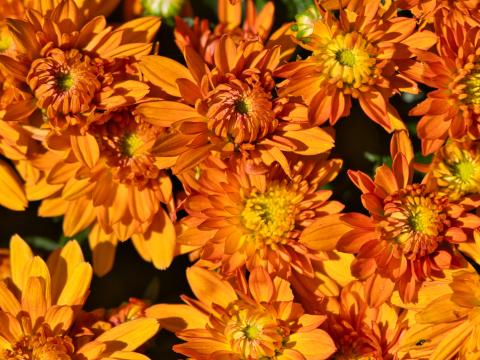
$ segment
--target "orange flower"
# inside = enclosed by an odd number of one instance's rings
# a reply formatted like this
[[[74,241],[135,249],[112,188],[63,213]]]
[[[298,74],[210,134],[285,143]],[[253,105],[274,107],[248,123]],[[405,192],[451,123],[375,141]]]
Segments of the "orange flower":
[[[453,200],[459,200],[465,197],[470,197],[473,206],[480,198],[480,142],[466,138],[460,141],[449,139],[441,149],[435,153],[432,163],[429,167],[425,182],[439,191],[445,193]]]
[[[147,315],[157,317],[163,327],[171,331],[178,331],[177,336],[187,342],[173,347],[175,351],[196,360],[216,360],[228,358],[234,360],[251,360],[267,358],[279,360],[296,359],[315,360],[326,359],[335,352],[335,347],[331,338],[326,332],[318,328],[325,321],[325,316],[305,314],[300,304],[293,302],[293,294],[287,281],[278,277],[271,278],[264,269],[256,269],[251,273],[247,284],[244,278],[239,280],[240,290],[235,290],[230,283],[221,279],[219,275],[198,267],[193,267],[187,270],[187,277],[193,292],[198,300],[191,299],[185,296],[183,298],[188,305],[179,305],[159,304],[147,309]]]
[[[295,45],[291,38],[290,24],[288,23],[282,26],[270,36],[274,18],[274,13],[275,9],[272,1],[267,2],[258,14],[253,0],[248,0],[246,4],[246,10],[244,22],[242,26],[242,4],[239,2],[233,3],[228,0],[218,0],[218,12],[219,24],[212,29],[208,21],[195,18],[191,28],[182,18],[176,17],[175,37],[177,45],[183,53],[188,46],[197,52],[204,60],[209,65],[215,65],[214,57],[214,53],[219,41],[223,35],[228,34],[238,45],[241,41],[248,40],[257,40],[265,43],[267,48],[279,45],[281,49],[281,60],[287,60],[292,55],[295,48]]]
[[[389,360],[398,359],[397,354],[400,338],[407,328],[406,313],[392,305],[384,303],[377,307],[370,307],[364,294],[369,291],[362,282],[354,281],[342,289],[341,294],[338,299],[339,303],[338,311],[329,314],[326,324],[326,328],[333,338],[338,349],[334,355],[334,359],[380,359]]]
[[[436,0],[432,1],[426,0],[397,0],[396,4],[398,8],[411,10],[415,17],[426,24],[435,22],[437,26],[447,21],[457,22],[461,24],[480,25],[480,14],[478,10],[480,6],[480,0],[458,0],[454,1],[444,0]]]
[[[116,308],[110,309],[108,310],[100,308],[90,312],[81,312],[77,317],[74,328],[71,330],[72,336],[76,344],[80,346],[90,342],[107,331],[121,324],[134,320],[144,318],[146,317],[145,312],[148,305],[145,301],[131,297],[128,302]]]
[[[27,244],[16,235],[11,240],[10,252],[11,262],[11,278],[0,283],[0,355],[2,359],[11,360],[21,359],[68,360],[99,360],[109,358],[122,358],[149,359],[133,351],[157,332],[158,324],[156,320],[147,318],[129,322],[113,328],[81,347],[74,342],[70,330],[88,294],[92,273],[90,265],[84,261],[78,242],[72,241],[51,255],[47,263],[40,258],[33,255]],[[107,346],[115,341],[116,346]]]
[[[201,264],[210,267],[221,267],[222,274],[230,274],[245,265],[250,270],[259,266],[264,267],[271,273],[279,274],[284,277],[290,277],[292,270],[312,277],[313,271],[311,261],[325,258],[322,252],[333,250],[336,245],[317,233],[326,228],[330,223],[339,219],[335,214],[343,210],[343,205],[335,201],[329,201],[331,190],[317,190],[334,178],[341,166],[341,161],[320,157],[310,160],[292,159],[291,178],[287,177],[279,166],[272,166],[266,174],[254,175],[247,173],[245,164],[232,163],[228,166],[218,161],[201,170],[196,190],[186,198],[184,206],[189,215],[181,223],[183,230],[177,239],[180,244],[200,248]]]
[[[427,31],[416,31],[416,23],[414,19],[396,16],[396,8],[392,7],[386,12],[380,8],[380,2],[375,0],[350,1],[345,9],[339,9],[339,18],[334,17],[333,12],[323,10],[319,7],[319,19],[315,22],[312,34],[298,43],[313,54],[305,59],[289,63],[276,70],[275,75],[288,79],[280,85],[280,96],[290,95],[301,96],[309,106],[309,117],[312,122],[322,124],[328,120],[333,125],[342,117],[349,115],[353,97],[358,100],[363,111],[374,121],[389,131],[403,126],[396,111],[388,102],[390,97],[401,91],[418,93],[417,86],[412,76],[417,65],[413,57],[416,49],[429,49],[436,41],[435,35]]]
[[[104,17],[97,17],[89,21],[81,12],[73,0],[63,0],[51,11],[44,15],[30,9],[26,11],[26,20],[8,19],[8,27],[16,49],[15,58],[0,54],[0,64],[8,74],[17,81],[16,87],[21,90],[21,98],[7,105],[3,120],[21,122],[31,127],[64,132],[69,128],[84,130],[104,112],[133,104],[144,97],[149,91],[148,86],[138,80],[138,76],[134,65],[134,58],[151,52],[150,42],[159,26],[159,20],[152,17],[126,23],[114,30],[106,26]],[[36,131],[36,138],[40,137],[41,131]]]
[[[384,165],[377,169],[374,182],[365,173],[350,170],[349,175],[354,184],[363,192],[362,201],[370,216],[354,213],[343,215],[342,220],[352,228],[339,241],[338,250],[358,254],[352,265],[352,273],[360,279],[374,278],[378,285],[379,296],[386,301],[394,288],[398,290],[402,299],[407,302],[414,300],[420,285],[433,276],[442,277],[444,269],[454,268],[464,264],[463,258],[458,251],[455,244],[466,242],[471,238],[472,230],[480,225],[480,218],[467,212],[462,203],[450,202],[448,196],[430,189],[424,184],[412,183],[412,165],[413,151],[406,132],[402,131],[394,134],[391,146],[393,165],[392,169]]]
[[[474,138],[480,137],[480,123],[478,119],[480,112],[480,28],[466,25],[455,24],[451,26],[444,25],[438,31],[441,35],[437,47],[438,55],[428,53],[423,55],[424,67],[422,81],[434,90],[428,93],[428,98],[411,110],[410,115],[423,116],[417,126],[417,132],[422,141],[422,150],[424,154],[432,153],[439,149],[448,137],[459,139],[470,133]]]
[[[449,292],[434,299],[421,311],[416,315],[416,323],[410,328],[402,339],[400,349],[401,353],[406,355],[408,359],[432,359],[437,360],[460,359],[477,359],[480,349],[478,334],[480,330],[480,277],[472,268],[455,274],[449,286]]]
[[[152,155],[152,147],[158,137],[164,133],[164,128],[150,124],[133,108],[128,108],[123,111],[113,112],[104,115],[103,123],[91,124],[88,131],[82,136],[73,136],[69,139],[61,138],[72,146],[72,150],[58,151],[51,151],[34,159],[32,163],[46,174],[27,189],[32,199],[45,198],[39,210],[39,216],[64,216],[63,229],[66,236],[73,236],[91,225],[90,244],[93,251],[93,261],[95,272],[100,275],[106,274],[112,268],[117,242],[131,238],[143,258],[161,269],[168,267],[174,256],[175,232],[171,219],[163,207],[162,203],[173,213],[172,183],[164,169],[172,165],[171,160],[158,158]]]
[[[275,92],[275,84],[272,75],[280,60],[280,48],[267,49],[259,42],[244,42],[237,46],[231,37],[223,36],[215,49],[215,68],[210,70],[202,59],[187,46],[185,53],[188,69],[170,59],[158,56],[147,56],[142,58],[140,65],[141,70],[147,80],[171,95],[181,97],[186,103],[167,101],[160,101],[141,104],[138,109],[151,123],[172,128],[172,134],[164,138],[160,138],[155,146],[155,154],[162,157],[171,156],[179,156],[173,169],[176,174],[195,166],[203,160],[214,150],[221,152],[222,157],[229,157],[237,154],[254,159],[255,163],[259,165],[263,162],[268,165],[276,161],[285,166],[286,162],[284,152],[291,152],[303,155],[312,155],[326,152],[333,147],[333,138],[330,133],[309,124],[306,118],[306,106],[289,97],[276,97]]]

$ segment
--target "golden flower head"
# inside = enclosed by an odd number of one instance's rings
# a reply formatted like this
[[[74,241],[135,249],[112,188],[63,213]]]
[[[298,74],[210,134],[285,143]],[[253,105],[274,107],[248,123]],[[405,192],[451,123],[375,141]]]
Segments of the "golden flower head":
[[[428,172],[427,177],[431,186],[448,195],[453,200],[458,200],[465,196],[480,194],[480,144],[476,141],[465,139],[461,141],[449,140],[440,150],[436,152],[433,160]]]
[[[148,117],[151,123],[166,125],[172,130],[169,136],[159,139],[154,147],[154,153],[158,156],[178,156],[173,170],[177,175],[197,165],[208,156],[211,151],[218,151],[223,159],[240,156],[253,158],[256,164],[277,162],[286,165],[284,153],[292,152],[303,155],[315,155],[328,151],[334,143],[332,133],[309,124],[306,117],[307,107],[297,99],[289,97],[277,97],[273,72],[281,60],[280,46],[266,48],[260,41],[244,41],[237,45],[231,37],[224,35],[215,48],[215,67],[210,71],[206,71],[208,66],[193,49],[186,47],[185,56],[189,69],[169,59],[158,56],[147,56],[142,58],[140,68],[146,79],[174,96],[183,98],[185,103],[169,101],[156,101],[140,104],[139,111]],[[161,76],[163,68],[169,76]]]
[[[263,269],[259,268],[252,271],[247,284],[245,279],[240,279],[238,283],[245,286],[235,290],[229,282],[222,280],[218,274],[198,267],[192,267],[186,271],[189,283],[198,300],[184,298],[188,305],[177,305],[159,304],[147,309],[147,315],[157,317],[162,325],[169,330],[177,332],[177,336],[186,341],[186,343],[173,346],[176,352],[197,359],[218,358],[223,355],[235,359],[281,359],[286,356],[301,358],[308,360],[328,358],[335,350],[331,339],[326,332],[318,328],[325,319],[322,315],[306,315],[300,304],[293,302],[293,294],[286,280],[276,277],[272,277]],[[203,346],[191,346],[199,343]]]
[[[292,159],[292,178],[287,177],[279,166],[270,167],[267,174],[257,175],[249,175],[245,170],[246,165],[233,162],[227,167],[211,161],[207,167],[202,168],[199,179],[184,206],[189,215],[183,222],[186,231],[179,234],[178,241],[185,245],[192,245],[203,250],[201,254],[201,259],[216,266],[222,265],[222,270],[228,273],[245,264],[250,269],[259,266],[265,266],[271,271],[289,275],[292,270],[312,275],[311,260],[320,256],[320,251],[331,250],[331,243],[322,241],[315,233],[323,226],[327,227],[329,223],[343,207],[340,203],[328,200],[331,191],[317,189],[323,184],[333,179],[342,163],[336,160],[328,160],[319,157],[317,163]]]
[[[390,97],[401,91],[417,93],[418,89],[411,69],[415,67],[414,48],[428,50],[435,42],[435,35],[429,31],[417,32],[415,20],[396,15],[395,7],[382,8],[380,1],[351,1],[338,10],[338,17],[334,12],[324,8],[321,1],[317,6],[318,15],[307,17],[309,25],[304,29],[298,44],[312,53],[305,59],[285,64],[276,71],[274,75],[287,79],[279,85],[279,94],[283,96],[288,95],[301,96],[309,106],[309,119],[320,125],[328,120],[333,125],[342,117],[349,115],[353,99],[357,99],[362,109],[368,117],[389,131],[402,126],[397,114],[392,109],[388,102]],[[334,4],[328,1],[327,7]]]
[[[338,244],[339,250],[358,254],[352,265],[352,273],[363,280],[378,275],[392,291],[395,287],[404,301],[412,301],[417,295],[418,287],[432,276],[442,277],[444,269],[455,268],[465,263],[455,244],[467,242],[473,229],[480,226],[480,217],[468,213],[468,209],[460,204],[449,200],[448,196],[422,184],[413,184],[413,149],[405,130],[394,134],[391,145],[393,164],[392,169],[385,165],[377,169],[374,182],[366,174],[359,172],[349,172],[350,177],[357,187],[363,191],[362,200],[365,207],[370,213],[369,217],[359,214],[347,214],[341,219],[352,227],[340,240]],[[390,295],[386,290],[384,300]]]
[[[417,126],[417,132],[422,142],[422,150],[424,154],[434,153],[443,145],[448,137],[460,142],[464,137],[478,138],[479,134],[478,125],[478,116],[480,112],[480,69],[478,64],[480,60],[480,55],[478,35],[480,31],[478,26],[462,26],[458,23],[450,24],[445,22],[439,30],[440,37],[437,46],[437,54],[426,55],[423,61],[421,80],[434,90],[427,94],[427,98],[410,111],[410,115],[422,116]],[[452,34],[462,34],[452,38]],[[451,63],[459,64],[452,68]]]
[[[11,264],[11,278],[0,282],[0,320],[3,325],[0,329],[0,357],[6,360],[71,360],[75,359],[98,360],[112,356],[124,356],[129,354],[156,333],[158,325],[154,319],[143,319],[127,322],[97,337],[94,341],[81,345],[76,343],[72,326],[88,295],[92,272],[90,265],[84,261],[79,245],[76,241],[71,241],[63,248],[52,253],[47,263],[37,256],[33,255],[28,245],[19,236],[14,236],[11,241],[10,250]],[[123,345],[112,347],[106,346],[107,342],[115,340]],[[128,336],[132,331],[137,332],[134,340]]]
[[[20,95],[7,104],[4,120],[13,122],[22,121],[36,128],[45,128],[56,133],[64,133],[68,130],[86,131],[89,124],[93,122],[105,112],[134,104],[149,92],[149,86],[139,81],[138,71],[135,67],[136,58],[149,53],[151,49],[151,42],[159,25],[159,19],[145,17],[150,26],[148,31],[144,31],[145,24],[134,20],[123,25],[115,30],[99,18],[91,20],[73,0],[57,1],[53,9],[44,9],[43,13],[32,9],[26,10],[25,20],[8,19],[7,23],[10,34],[14,42],[15,54],[0,54],[0,63],[8,75],[15,79],[14,86],[19,89]],[[97,35],[104,31],[101,42]],[[118,37],[119,41],[111,40]],[[128,32],[129,36],[122,35]]]

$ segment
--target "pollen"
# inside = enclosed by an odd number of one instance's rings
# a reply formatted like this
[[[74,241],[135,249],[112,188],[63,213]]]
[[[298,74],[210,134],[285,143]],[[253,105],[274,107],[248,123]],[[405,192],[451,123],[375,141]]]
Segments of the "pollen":
[[[442,240],[442,235],[443,231],[447,225],[447,209],[449,202],[447,196],[428,191],[425,185],[414,184],[410,185],[385,199],[384,213],[385,219],[380,225],[384,238],[399,246],[407,257],[423,256],[431,253],[437,249],[438,245]]]
[[[253,325],[248,325],[242,330],[245,335],[246,338],[250,340],[255,340],[260,333],[262,331],[257,327]]]
[[[353,51],[348,49],[342,49],[337,52],[335,56],[337,61],[342,65],[344,66],[353,67],[356,63],[356,57]]]
[[[10,48],[12,44],[12,40],[10,36],[6,34],[2,34],[0,31],[0,53],[4,52]]]
[[[39,330],[37,334],[30,336],[25,336],[12,347],[12,349],[6,350],[3,359],[10,360],[71,360],[74,352],[74,347],[71,339],[66,336],[53,335],[46,325]]]
[[[249,304],[240,301],[232,307],[230,313],[225,315],[225,326],[224,333],[229,342],[233,352],[240,354],[242,359],[256,359],[271,358],[283,347],[283,335],[284,331],[279,325],[276,319],[269,314]]]
[[[64,74],[60,74],[57,78],[57,85],[59,89],[63,91],[67,91],[71,89],[73,86],[75,81],[73,76],[71,73],[68,73]]]
[[[121,146],[122,154],[130,158],[134,157],[142,147],[144,144],[144,142],[141,137],[134,133],[129,133],[125,134],[121,142]]]
[[[465,102],[472,105],[480,105],[480,65],[477,65],[472,73],[467,76],[464,82],[466,86],[464,91],[466,95]]]
[[[433,210],[423,205],[415,205],[410,211],[410,215],[408,220],[410,225],[414,231],[427,235],[431,236],[435,236],[439,233],[435,221],[437,215],[436,211]]]
[[[243,115],[249,114],[252,109],[252,103],[250,99],[248,98],[244,98],[239,100],[238,100],[235,105],[235,110],[239,113]]]
[[[264,241],[281,242],[295,226],[295,207],[294,203],[295,195],[282,186],[274,185],[264,193],[253,193],[246,201],[241,216],[244,227],[251,232],[253,236]]]
[[[350,87],[359,88],[370,83],[373,79],[375,73],[374,65],[376,61],[374,55],[375,52],[373,48],[363,36],[357,33],[349,33],[338,35],[313,52],[317,62],[321,65],[324,76],[331,81],[337,81],[339,87]]]
[[[432,164],[432,168],[431,173],[436,185],[454,201],[465,195],[480,193],[480,143],[469,141],[450,141],[437,153]]]

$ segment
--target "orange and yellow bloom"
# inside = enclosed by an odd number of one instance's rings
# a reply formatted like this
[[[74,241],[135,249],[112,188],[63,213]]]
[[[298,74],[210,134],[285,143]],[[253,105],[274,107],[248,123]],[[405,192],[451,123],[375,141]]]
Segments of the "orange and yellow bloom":
[[[193,292],[198,300],[183,297],[187,305],[160,304],[147,309],[147,315],[157,317],[164,328],[177,332],[176,335],[187,342],[174,346],[175,351],[196,360],[219,359],[251,360],[266,358],[279,360],[296,359],[315,360],[326,359],[335,352],[335,345],[329,335],[318,327],[325,321],[325,315],[306,314],[299,303],[294,303],[294,297],[287,281],[278,277],[272,277],[264,270],[259,268],[252,271],[247,283],[245,279],[239,279],[241,288],[237,289],[214,273],[198,267],[193,267],[187,270],[187,276]]]
[[[70,331],[74,322],[88,295],[92,272],[90,265],[84,261],[78,242],[73,241],[52,254],[46,264],[40,257],[33,255],[28,245],[19,236],[14,236],[11,241],[10,251],[11,277],[0,282],[0,352],[2,359],[11,360],[21,359],[70,360],[99,360],[109,358],[126,358],[144,360],[148,358],[134,351],[157,332],[159,326],[156,320],[147,318],[128,322],[113,328],[85,344],[77,346]],[[115,341],[115,346],[108,345]]]
[[[480,133],[480,127],[478,119],[480,112],[480,69],[479,65],[480,53],[479,47],[480,39],[480,29],[477,25],[473,27],[466,25],[461,27],[459,23],[450,24],[446,23],[438,31],[440,36],[437,46],[437,54],[427,53],[423,55],[422,82],[435,90],[428,93],[426,99],[411,110],[410,115],[421,116],[417,129],[418,135],[422,141],[422,150],[424,154],[431,154],[440,148],[448,137],[458,140],[466,136],[478,137]]]
[[[433,276],[441,277],[444,269],[462,266],[465,262],[455,245],[472,240],[473,229],[480,227],[480,218],[467,212],[461,203],[450,201],[448,196],[428,188],[425,184],[413,183],[412,147],[404,130],[393,135],[391,147],[393,162],[392,169],[385,165],[378,168],[374,180],[359,171],[349,171],[350,178],[362,192],[362,203],[369,212],[370,216],[355,213],[342,215],[342,220],[352,228],[339,240],[338,250],[358,254],[352,265],[352,272],[361,279],[374,278],[379,284],[383,284],[384,288],[379,287],[380,296],[387,300],[393,289],[397,289],[403,301],[415,301],[419,285]]]
[[[334,178],[341,166],[341,161],[335,159],[327,160],[325,156],[308,160],[293,158],[291,162],[291,177],[286,176],[281,167],[277,165],[272,166],[265,174],[248,174],[246,163],[231,162],[229,165],[210,158],[210,167],[201,168],[198,181],[195,188],[186,200],[184,206],[189,215],[180,222],[182,230],[178,239],[179,243],[200,250],[200,264],[213,268],[220,267],[222,274],[230,274],[245,266],[250,270],[260,266],[265,268],[270,272],[288,278],[293,271],[313,277],[312,261],[324,258],[323,251],[332,251],[336,244],[310,233],[328,227],[329,223],[339,220],[336,214],[343,209],[343,205],[336,201],[330,201],[331,191],[318,189]]]
[[[309,106],[309,117],[311,121],[321,125],[328,120],[333,125],[341,118],[349,115],[353,99],[357,99],[362,109],[368,117],[389,131],[403,126],[395,110],[389,103],[389,98],[400,91],[418,93],[415,71],[416,66],[415,53],[418,49],[429,49],[435,42],[435,35],[427,31],[416,31],[416,20],[396,16],[396,10],[393,6],[386,11],[380,8],[380,1],[350,1],[345,9],[341,9],[338,19],[331,11],[325,11],[319,6],[319,18],[314,24],[311,36],[302,37],[298,44],[313,53],[305,59],[289,63],[276,70],[276,75],[287,79],[280,86],[280,95],[290,95],[301,96]]]
[[[173,130],[167,137],[159,138],[153,152],[159,157],[177,157],[173,169],[174,173],[178,174],[195,166],[205,159],[212,151],[220,152],[222,158],[236,156],[251,159],[254,167],[279,162],[287,172],[285,153],[294,153],[304,155],[312,155],[324,153],[331,149],[334,141],[332,133],[308,123],[306,106],[292,97],[275,97],[275,84],[273,74],[280,61],[280,47],[265,49],[263,43],[256,41],[247,41],[237,45],[230,36],[223,36],[217,45],[215,52],[215,67],[210,70],[202,58],[187,46],[185,53],[188,68],[167,58],[156,56],[149,56],[142,58],[140,68],[146,79],[159,88],[173,96],[180,97],[185,103],[174,101],[157,101],[141,104],[138,109],[153,125],[168,126]]]

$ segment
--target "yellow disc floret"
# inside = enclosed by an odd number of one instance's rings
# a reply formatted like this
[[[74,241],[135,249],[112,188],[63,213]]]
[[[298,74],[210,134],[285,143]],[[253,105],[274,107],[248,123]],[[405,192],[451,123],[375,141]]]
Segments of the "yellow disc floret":
[[[274,183],[266,192],[262,193],[254,192],[247,198],[241,216],[244,227],[249,231],[252,237],[255,237],[265,243],[272,242],[272,243],[281,242],[295,226],[295,194],[290,192],[284,187]]]

